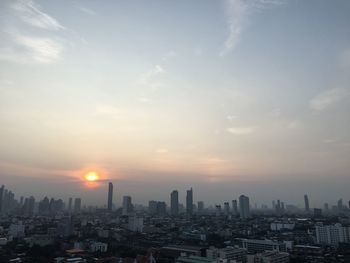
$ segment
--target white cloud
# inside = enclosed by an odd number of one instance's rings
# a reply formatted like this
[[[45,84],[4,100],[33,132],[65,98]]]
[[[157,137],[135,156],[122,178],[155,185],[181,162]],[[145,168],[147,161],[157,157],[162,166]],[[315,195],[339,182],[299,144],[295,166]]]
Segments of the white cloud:
[[[40,6],[30,0],[19,0],[13,2],[12,7],[16,12],[16,15],[24,22],[30,25],[40,28],[50,30],[60,30],[65,28],[54,18],[40,10]]]
[[[336,89],[332,89],[324,91],[319,94],[310,101],[310,108],[315,111],[322,111],[328,108],[339,101],[343,99],[349,95],[349,93],[347,90],[339,88],[334,88]]]
[[[91,15],[96,15],[96,12],[95,11],[85,7],[78,7],[79,10],[86,14]]]
[[[0,60],[4,60],[22,64],[29,63],[42,63],[47,64],[57,62],[61,57],[63,47],[59,41],[50,38],[44,37],[35,37],[23,35],[19,33],[15,32],[8,32],[10,33],[6,36],[10,36],[9,40],[12,42],[12,46],[5,47],[0,49]]]
[[[139,79],[138,84],[150,87],[153,89],[151,90],[155,90],[160,87],[163,86],[162,82],[158,79],[159,75],[163,74],[165,72],[164,68],[160,65],[155,65],[153,69],[152,69],[146,73],[141,75]]]
[[[226,0],[226,5],[225,5],[227,20],[228,29],[229,33],[227,38],[224,43],[224,46],[220,53],[220,56],[224,56],[228,53],[233,49],[234,49],[240,40],[243,31],[249,21],[248,20],[252,12],[266,9],[268,7],[279,4],[284,2],[277,0]]]
[[[4,12],[12,19],[6,19],[7,23],[3,24],[0,29],[0,37],[2,40],[0,44],[0,60],[23,64],[32,63],[37,63],[48,64],[56,62],[60,60],[62,56],[63,46],[62,42],[59,37],[47,36],[45,34],[47,30],[54,31],[58,31],[65,28],[55,19],[49,15],[40,10],[40,6],[33,1],[29,0],[15,0],[7,3],[2,7],[8,11]],[[32,31],[32,27],[34,27],[41,30]],[[25,34],[21,32],[26,32]]]
[[[227,131],[232,134],[235,135],[248,135],[254,133],[255,129],[254,127],[229,127],[231,128],[227,128]]]

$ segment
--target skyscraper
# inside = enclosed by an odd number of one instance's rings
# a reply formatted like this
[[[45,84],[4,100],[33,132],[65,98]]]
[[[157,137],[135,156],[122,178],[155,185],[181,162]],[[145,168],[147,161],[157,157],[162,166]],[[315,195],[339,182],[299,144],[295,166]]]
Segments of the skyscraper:
[[[249,197],[245,196],[246,195],[241,195],[239,198],[240,217],[243,219],[246,219],[250,217],[250,212]]]
[[[74,211],[75,213],[79,213],[81,210],[81,198],[75,198],[74,203]]]
[[[113,199],[113,186],[112,182],[109,182],[108,187],[108,203],[107,205],[108,211],[112,211]]]
[[[192,215],[193,211],[193,190],[192,188],[189,190],[187,190],[186,201],[186,210],[187,214]]]
[[[198,201],[197,205],[198,209],[198,214],[202,214],[204,211],[204,202],[202,201]]]
[[[71,212],[72,210],[72,197],[69,198],[68,207],[68,211]]]
[[[132,213],[133,208],[132,204],[132,200],[131,196],[123,196],[123,200],[122,215],[128,215],[131,211]]]
[[[238,213],[238,209],[237,200],[232,200],[232,213],[235,215],[239,214]]]
[[[3,184],[0,189],[0,215],[2,213],[3,201],[4,186]]]
[[[229,202],[224,202],[224,213],[227,217],[229,215],[230,211],[230,207]]]
[[[307,212],[309,212],[310,208],[309,205],[309,201],[308,196],[306,193],[304,196],[305,210]]]
[[[175,190],[171,192],[171,197],[170,195],[171,203],[171,214],[174,215],[178,215],[179,207],[178,192],[179,191]]]

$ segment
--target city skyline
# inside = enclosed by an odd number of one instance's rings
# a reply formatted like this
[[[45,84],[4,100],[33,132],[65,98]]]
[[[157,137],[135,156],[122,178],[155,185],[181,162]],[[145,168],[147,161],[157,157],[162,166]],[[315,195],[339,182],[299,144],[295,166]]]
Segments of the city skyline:
[[[0,183],[22,196],[35,196],[41,199],[45,196],[66,197],[71,193],[91,204],[106,203],[106,182],[113,182],[115,195],[113,203],[122,204],[122,196],[131,196],[135,203],[146,203],[150,200],[169,200],[169,194],[176,188],[179,192],[179,202],[186,205],[186,189],[194,188],[193,204],[199,201],[209,204],[236,199],[243,194],[250,197],[251,205],[255,200],[270,205],[272,200],[279,200],[304,206],[303,194],[310,196],[310,207],[322,207],[324,202],[335,203],[341,198],[349,201],[350,169],[350,16],[350,1],[265,1],[261,0],[183,1],[141,1],[105,1],[103,6],[96,1],[81,1],[5,0],[0,2],[0,148]]]

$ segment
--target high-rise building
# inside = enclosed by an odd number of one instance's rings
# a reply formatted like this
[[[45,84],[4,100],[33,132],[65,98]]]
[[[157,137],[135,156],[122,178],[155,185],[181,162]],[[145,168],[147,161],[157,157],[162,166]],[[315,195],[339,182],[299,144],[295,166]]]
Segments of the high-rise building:
[[[237,200],[232,200],[232,211],[233,215],[238,215],[238,207]]]
[[[3,184],[0,189],[0,215],[2,212],[3,205],[3,201],[4,189],[5,189]]]
[[[308,195],[306,193],[304,196],[305,210],[307,212],[311,211],[310,210],[309,203]]]
[[[241,195],[239,198],[240,218],[241,217],[242,219],[246,219],[250,217],[250,210],[249,197],[245,196],[246,195]]]
[[[189,190],[187,190],[186,199],[186,210],[187,214],[192,215],[193,211],[193,190],[192,188]]]
[[[340,243],[346,243],[350,242],[350,227],[346,226],[342,226],[342,225],[338,223],[334,225],[323,225],[322,223],[318,223],[315,227],[316,236],[316,240],[318,244],[325,244],[337,246]]]
[[[157,212],[157,201],[153,200],[150,200],[149,203],[148,207],[149,213],[154,214],[158,213]]]
[[[132,203],[132,199],[131,196],[123,196],[123,200],[122,213],[124,215],[129,215],[129,213],[131,213],[133,209]]]
[[[230,211],[230,207],[229,202],[224,202],[224,213],[227,217],[229,215]]]
[[[343,200],[341,199],[339,199],[337,203],[338,212],[341,212],[343,209]]]
[[[204,212],[204,202],[202,201],[198,201],[197,205],[198,207],[198,213],[201,214]]]
[[[179,211],[179,205],[178,192],[179,191],[175,190],[173,191],[172,191],[170,196],[171,202],[171,214],[174,215],[178,215]]]
[[[113,186],[112,182],[109,182],[108,187],[108,200],[107,207],[108,211],[112,211],[113,199]]]
[[[71,212],[72,210],[72,197],[70,197],[68,203],[68,211]]]
[[[79,213],[81,210],[81,198],[75,198],[74,203],[74,211],[75,213]]]

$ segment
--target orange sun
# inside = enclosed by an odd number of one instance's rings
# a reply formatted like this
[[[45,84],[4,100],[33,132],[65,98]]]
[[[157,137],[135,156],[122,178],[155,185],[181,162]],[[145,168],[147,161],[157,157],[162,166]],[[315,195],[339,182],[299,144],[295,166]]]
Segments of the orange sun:
[[[98,180],[99,178],[99,174],[98,176],[97,172],[93,171],[90,171],[86,173],[84,177],[86,181],[87,180],[89,182],[93,182]]]

